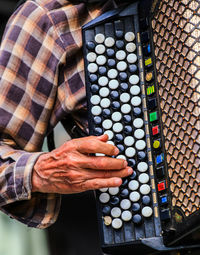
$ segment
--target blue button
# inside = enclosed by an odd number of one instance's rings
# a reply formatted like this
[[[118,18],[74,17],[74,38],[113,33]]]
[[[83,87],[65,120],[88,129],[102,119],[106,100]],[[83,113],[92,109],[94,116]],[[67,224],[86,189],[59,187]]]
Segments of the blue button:
[[[167,197],[168,196],[162,196],[161,199],[161,203],[162,205],[167,203],[168,202]]]
[[[163,153],[157,156],[156,157],[156,163],[157,165],[162,163],[164,159],[164,154]]]

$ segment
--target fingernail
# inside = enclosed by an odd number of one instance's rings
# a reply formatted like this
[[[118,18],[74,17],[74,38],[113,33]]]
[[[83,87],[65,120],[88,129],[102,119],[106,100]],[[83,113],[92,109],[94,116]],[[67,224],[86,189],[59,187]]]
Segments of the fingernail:
[[[124,161],[124,168],[126,168],[128,164],[127,161]]]
[[[115,183],[117,186],[121,185],[122,181],[121,179],[115,179]]]
[[[114,151],[115,155],[119,154],[119,149],[117,148],[116,147]]]
[[[128,168],[128,173],[129,175],[133,173],[133,169],[132,168]]]

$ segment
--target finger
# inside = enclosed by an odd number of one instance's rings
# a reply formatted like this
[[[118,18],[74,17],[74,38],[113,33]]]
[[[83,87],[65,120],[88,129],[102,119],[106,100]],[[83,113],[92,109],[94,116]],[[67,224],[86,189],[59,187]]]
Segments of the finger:
[[[83,158],[81,162],[79,160],[79,165],[81,168],[85,168],[99,170],[119,170],[127,167],[127,161],[126,161],[123,159],[119,159],[101,156],[97,157],[93,156],[85,156],[85,158]]]
[[[121,185],[122,183],[122,179],[120,178],[115,177],[113,178],[103,179],[99,178],[90,180],[88,180],[79,184],[78,184],[81,191],[91,190],[102,189],[100,188],[111,187],[117,187]]]
[[[107,142],[109,137],[108,136],[107,134],[104,134],[100,136],[97,136],[97,139],[103,142]]]
[[[78,144],[78,151],[81,153],[87,154],[89,153],[91,154],[100,153],[111,156],[116,155],[120,152],[119,151],[117,147],[111,144],[106,144],[108,143],[102,142],[100,139],[102,138],[92,137],[88,137],[88,139],[80,140]],[[108,135],[105,135],[105,139],[107,136]],[[103,138],[101,139],[104,139],[104,135]]]

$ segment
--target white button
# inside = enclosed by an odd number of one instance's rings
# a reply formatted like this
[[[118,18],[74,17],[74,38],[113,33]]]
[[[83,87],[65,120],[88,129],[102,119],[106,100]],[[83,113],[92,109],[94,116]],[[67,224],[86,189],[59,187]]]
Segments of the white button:
[[[94,73],[98,70],[98,66],[94,63],[90,63],[88,66],[88,70],[90,73]]]
[[[135,38],[135,34],[132,32],[127,32],[125,35],[125,40],[129,42],[133,41]]]
[[[90,100],[90,102],[94,105],[98,105],[100,102],[101,98],[97,95],[93,95]]]
[[[91,52],[87,54],[87,58],[88,62],[95,62],[97,55],[93,52]]]
[[[127,103],[130,99],[130,95],[127,93],[122,93],[120,96],[120,101],[124,103]]]
[[[138,178],[139,182],[144,184],[147,183],[148,183],[149,179],[149,175],[145,173],[141,173],[143,174],[140,174]]]
[[[121,61],[117,63],[117,69],[120,71],[125,71],[127,68],[127,63],[123,61]]]
[[[106,50],[104,45],[100,44],[95,47],[95,52],[100,55],[104,53],[105,51]]]
[[[110,129],[112,126],[112,121],[108,119],[107,119],[103,121],[102,125],[104,129]]]
[[[139,86],[135,85],[133,86],[131,86],[130,91],[131,94],[134,95],[138,95],[140,92],[141,91]]]
[[[144,184],[140,186],[140,193],[144,195],[145,195],[149,194],[151,189],[149,185],[145,184]]]
[[[101,193],[99,197],[100,202],[103,203],[107,203],[110,199],[110,195],[107,193]]]
[[[119,192],[119,187],[112,187],[110,188],[109,189],[109,194],[112,195],[117,195]]]
[[[117,124],[116,122],[113,126],[113,131],[117,133],[121,132],[123,129],[123,125],[122,124],[118,122]]]
[[[127,52],[131,53],[135,51],[136,49],[136,44],[134,43],[128,43],[126,46],[126,48]]]
[[[124,210],[126,210],[130,208],[131,204],[131,202],[127,199],[123,199],[120,203],[120,207]]]
[[[115,69],[110,69],[107,74],[110,79],[115,79],[117,77],[118,73],[119,72]]]
[[[137,75],[131,75],[129,79],[129,82],[134,85],[137,84],[138,84],[139,80],[139,76]]]
[[[134,127],[137,128],[141,128],[142,127],[144,123],[143,119],[139,118],[136,118],[133,122]]]
[[[130,190],[134,191],[138,189],[139,187],[139,182],[135,180],[133,180],[129,182],[128,186]]]
[[[126,55],[125,51],[121,50],[119,51],[117,51],[116,54],[116,58],[119,60],[124,60],[126,56]]]
[[[140,194],[136,191],[134,191],[130,193],[129,198],[132,202],[136,202],[139,201],[140,197]]]
[[[134,138],[131,136],[127,136],[124,140],[124,144],[127,146],[132,146],[134,143]]]
[[[98,65],[104,65],[106,62],[107,61],[105,56],[101,55],[97,57],[96,62]]]
[[[132,147],[128,147],[125,151],[125,155],[130,158],[131,157],[133,157],[134,156],[136,152],[134,148]]]
[[[126,210],[127,211],[123,211],[121,216],[122,220],[126,222],[131,220],[132,216],[132,213],[131,212]]]
[[[137,57],[136,54],[132,53],[128,55],[127,58],[127,62],[131,64],[135,63],[137,61]]]
[[[101,153],[95,153],[95,156],[100,157],[105,156],[105,154]]]
[[[144,130],[140,129],[136,129],[134,133],[134,136],[138,139],[142,139],[143,138],[145,134]]]
[[[96,33],[95,40],[97,43],[103,43],[105,39],[105,38],[104,34],[100,33],[98,33],[97,35]]]
[[[119,85],[119,82],[117,80],[113,79],[114,80],[110,80],[109,83],[109,88],[112,89],[117,89]]]
[[[120,217],[121,213],[121,209],[117,207],[113,207],[115,208],[112,208],[111,212],[111,216],[114,218],[116,218]]]
[[[114,112],[111,117],[113,121],[117,122],[121,120],[122,116],[123,115],[119,112]]]
[[[100,103],[101,107],[106,108],[108,108],[110,105],[110,100],[107,98],[103,98]]]
[[[103,97],[107,97],[108,96],[110,91],[109,90],[107,87],[104,87],[99,90],[99,95]]]
[[[115,42],[114,38],[110,37],[109,37],[105,39],[105,42],[104,42],[107,47],[111,47],[114,46]]]
[[[142,172],[146,172],[148,168],[148,166],[146,162],[140,162],[137,166],[138,171]]]
[[[115,229],[120,229],[121,228],[123,224],[121,219],[117,218],[113,219],[112,223],[112,227]]]
[[[109,189],[107,188],[103,188],[99,189],[101,192],[105,192]]]
[[[101,107],[97,106],[93,106],[91,110],[92,114],[95,116],[100,115],[102,111]]]
[[[108,83],[108,78],[105,76],[103,76],[98,79],[98,84],[101,86],[106,86]]]
[[[119,159],[123,159],[126,160],[126,157],[123,155],[119,155],[115,158]]]
[[[128,114],[131,110],[131,106],[128,104],[123,104],[121,107],[121,112],[125,114]]]
[[[115,145],[113,141],[107,141],[107,144]]]
[[[112,139],[114,135],[112,131],[110,130],[108,130],[103,133],[106,134],[107,134],[110,141]]]
[[[147,206],[143,208],[142,211],[142,215],[145,217],[150,217],[153,213],[153,211],[151,207]]]
[[[135,145],[136,149],[139,150],[143,150],[146,146],[146,142],[143,140],[138,140]]]
[[[134,96],[131,100],[131,104],[134,106],[139,106],[141,103],[141,98],[137,96]]]

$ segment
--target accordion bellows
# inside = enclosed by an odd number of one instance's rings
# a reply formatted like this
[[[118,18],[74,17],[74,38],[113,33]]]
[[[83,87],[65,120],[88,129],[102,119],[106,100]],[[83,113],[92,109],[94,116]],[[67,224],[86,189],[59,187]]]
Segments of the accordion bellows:
[[[172,206],[181,208],[185,215],[188,216],[199,209],[200,205],[200,175],[199,166],[200,122],[199,118],[200,110],[200,20],[200,2],[187,0],[175,1],[166,0],[160,2],[159,11],[152,21],[155,49],[157,76],[159,87],[160,105],[162,113],[163,132],[165,139],[165,145],[170,183],[169,183],[172,196]]]

